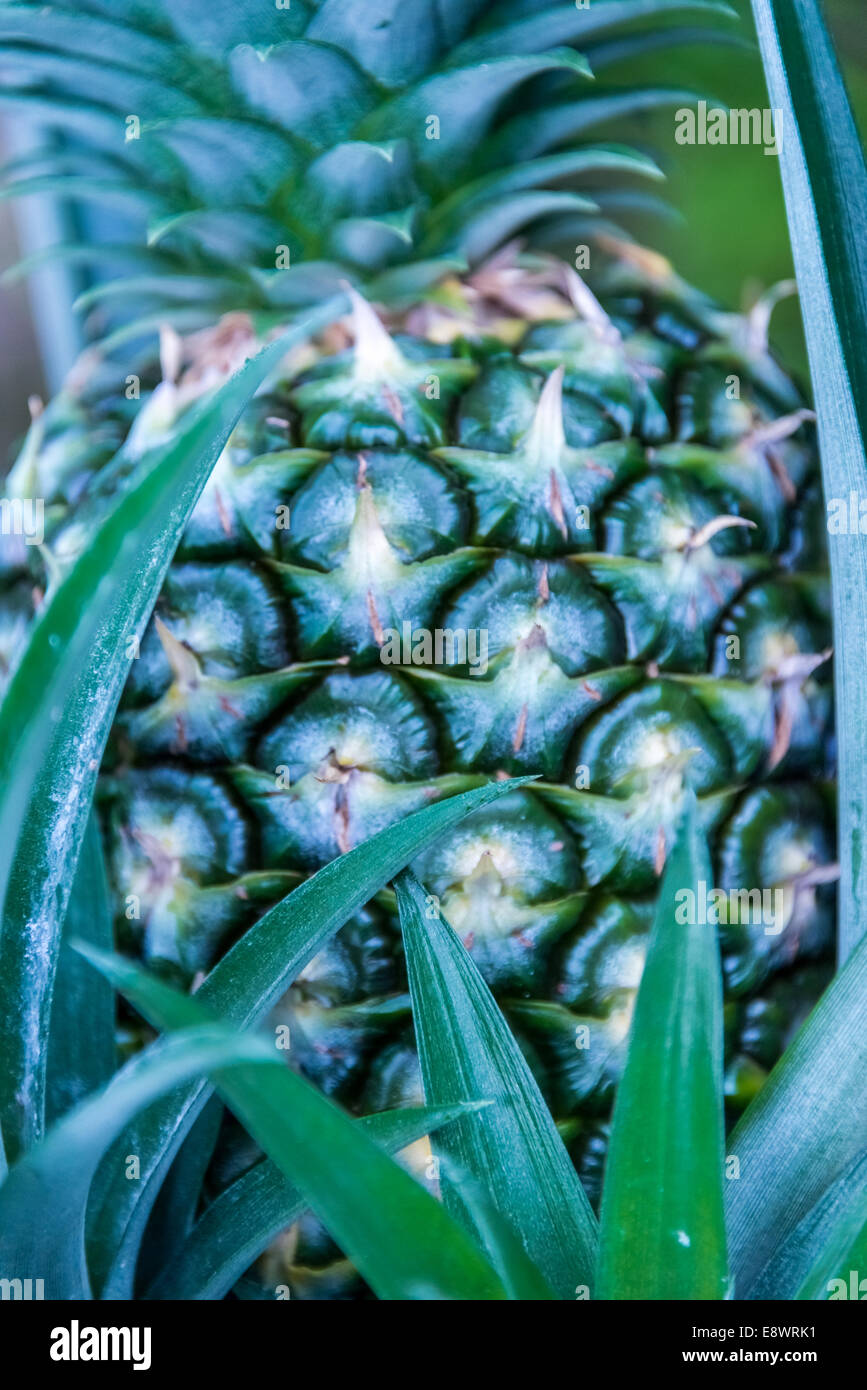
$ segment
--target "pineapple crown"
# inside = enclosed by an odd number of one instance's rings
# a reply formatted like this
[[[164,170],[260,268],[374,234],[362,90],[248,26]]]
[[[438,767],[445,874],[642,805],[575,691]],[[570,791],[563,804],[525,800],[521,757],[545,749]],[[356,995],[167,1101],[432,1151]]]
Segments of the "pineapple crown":
[[[592,142],[601,125],[667,103],[694,99],[693,93],[656,86],[637,89],[605,85],[605,73],[623,57],[698,37],[680,21],[734,13],[716,0],[593,0],[593,4],[536,0],[203,0],[62,0],[56,5],[0,4],[0,104],[26,113],[55,133],[52,142],[7,169],[7,193],[48,191],[74,203],[120,204],[126,234],[109,246],[90,235],[55,250],[73,263],[93,262],[112,275],[82,297],[87,307],[99,301],[103,323],[133,302],[157,317],[171,308],[173,322],[189,328],[234,308],[284,315],[332,292],[346,278],[385,303],[411,302],[448,271],[477,263],[520,234],[532,233],[534,247],[574,246],[624,204],[630,179],[662,177],[652,158],[623,146]]]

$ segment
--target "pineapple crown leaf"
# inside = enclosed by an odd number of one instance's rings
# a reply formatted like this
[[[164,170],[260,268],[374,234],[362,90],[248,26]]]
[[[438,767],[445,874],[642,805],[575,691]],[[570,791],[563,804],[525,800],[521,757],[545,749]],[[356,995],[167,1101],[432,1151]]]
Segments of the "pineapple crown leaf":
[[[82,310],[99,303],[100,323],[116,327],[130,301],[147,317],[155,309],[295,308],[323,297],[341,275],[366,287],[384,272],[445,255],[480,261],[521,232],[551,228],[562,245],[611,209],[633,179],[662,177],[651,159],[622,147],[574,147],[593,126],[694,95],[662,88],[598,90],[592,80],[600,45],[622,35],[641,46],[655,36],[678,38],[670,19],[698,15],[714,20],[730,11],[711,0],[598,0],[591,9],[521,0],[512,3],[374,0],[349,7],[337,0],[281,7],[192,1],[147,9],[135,0],[112,6],[93,0],[82,13],[62,5],[0,4],[0,104],[30,113],[60,133],[54,146],[5,171],[7,196],[42,190],[80,202],[118,204],[137,231],[137,270],[121,272],[99,300],[83,299]],[[294,271],[330,267],[327,290],[313,273],[308,286]],[[59,254],[84,265],[86,254],[68,245]]]

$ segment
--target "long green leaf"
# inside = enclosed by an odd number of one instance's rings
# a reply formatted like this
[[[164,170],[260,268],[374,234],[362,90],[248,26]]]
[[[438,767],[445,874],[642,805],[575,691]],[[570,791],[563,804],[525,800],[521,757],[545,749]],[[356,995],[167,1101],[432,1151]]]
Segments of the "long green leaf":
[[[63,8],[26,4],[4,4],[0,10],[0,35],[3,39],[49,46],[54,52],[63,51],[82,54],[91,58],[107,58],[114,62],[119,61],[142,72],[171,79],[175,74],[177,59],[171,44],[128,24],[114,23],[80,9],[74,12]]]
[[[320,870],[256,923],[209,974],[196,997],[219,1016],[245,1027],[258,1023],[327,940],[364,904],[435,839],[468,815],[533,778],[492,783],[432,805],[381,832]],[[147,1216],[166,1168],[209,1094],[207,1084],[192,1085],[142,1118],[122,1143],[141,1157],[141,1179],[135,1186],[126,1182],[118,1164],[108,1160],[97,1180],[89,1223],[89,1253],[95,1278],[105,1297],[130,1298],[136,1254]]]
[[[182,1246],[150,1286],[145,1297],[165,1301],[222,1299],[280,1231],[294,1223],[307,1207],[303,1196],[270,1159],[264,1159],[235,1181],[208,1206]],[[394,1153],[461,1115],[463,1107],[414,1107],[365,1117],[357,1123],[388,1153]]]
[[[809,1282],[813,1271],[826,1265],[829,1250],[836,1244],[838,1230],[857,1230],[867,1213],[867,1154],[860,1157],[825,1191],[820,1199],[777,1249],[750,1289],[750,1299],[792,1300],[799,1296],[799,1290]]]
[[[843,1298],[861,1301],[867,1288],[867,1276],[863,1272],[867,1266],[867,1211],[863,1198],[838,1218],[829,1235],[826,1243],[807,1275],[797,1294],[797,1299],[820,1301]]]
[[[855,122],[818,0],[752,0],[772,108],[781,112],[781,169],[815,397],[827,508],[848,509],[851,493],[862,502],[867,498],[867,308],[867,170]],[[847,527],[844,534],[830,534],[835,645],[840,830],[839,955],[843,962],[867,927],[867,683],[863,678],[864,651],[867,644],[867,537]]]
[[[272,1059],[263,1040],[230,1032],[212,1023],[180,1032],[149,1054],[136,1056],[105,1089],[67,1114],[42,1141],[29,1150],[10,1171],[0,1190],[0,1278],[43,1280],[46,1299],[82,1299],[92,1297],[85,1260],[84,1234],[86,1201],[93,1174],[103,1153],[130,1118],[160,1095],[206,1070],[227,1068],[240,1060]],[[135,1181],[127,1165],[128,1181]]]
[[[468,39],[454,52],[452,61],[458,64],[476,63],[503,54],[536,52],[568,43],[584,44],[610,29],[617,29],[641,20],[654,20],[659,16],[695,11],[702,16],[719,16],[736,17],[736,10],[721,0],[606,0],[603,4],[575,5],[556,4],[551,0],[547,6],[535,6],[540,12],[495,28],[479,37]],[[707,30],[708,36],[716,39],[716,31]]]
[[[822,1196],[823,1192],[867,1150],[867,941],[859,943],[753,1101],[728,1141],[728,1154],[738,1160],[739,1176],[726,1183],[726,1211],[736,1298],[751,1298],[754,1281],[777,1249]]]
[[[0,708],[0,900],[4,909],[0,934],[0,1016],[4,1021],[4,1045],[0,1067],[0,1118],[10,1161],[42,1134],[44,1124],[46,1043],[58,939],[102,753],[133,654],[133,642],[143,630],[186,522],[245,404],[290,348],[336,317],[346,306],[342,297],[322,308],[247,363],[212,399],[198,409],[135,484],[122,493],[48,603]]]
[[[499,1276],[511,1301],[556,1301],[557,1297],[531,1259],[521,1238],[513,1226],[495,1206],[490,1196],[473,1177],[444,1155],[440,1155],[442,1170],[451,1188],[460,1194],[465,1213],[469,1216],[478,1239]]]
[[[370,1136],[309,1083],[282,1063],[275,1049],[273,1066],[231,1068],[214,1076],[219,1091],[259,1145],[300,1192],[381,1300],[442,1298],[474,1301],[505,1298],[504,1288],[475,1245],[435,1199],[379,1148]],[[209,1017],[199,998],[178,993],[130,962],[83,946],[82,951],[153,1025],[170,1031],[186,1028]]]
[[[434,1139],[434,1149],[463,1169],[491,1196],[494,1206],[519,1233],[530,1256],[546,1282],[561,1298],[574,1298],[577,1286],[592,1287],[597,1223],[548,1110],[517,1043],[481,975],[449,924],[430,904],[423,887],[409,871],[396,880],[416,1033],[427,1104],[440,1105],[485,1098],[495,1103],[455,1123]],[[477,1223],[446,1167],[441,1176],[445,1204],[472,1230]]]
[[[618,1089],[602,1200],[598,1296],[615,1300],[723,1299],[729,1284],[723,1211],[722,985],[716,932],[698,906],[713,884],[707,845],[697,825],[694,799],[689,797],[675,844],[667,860],[633,1020],[626,1066]]]
[[[90,816],[62,932],[62,939],[51,1011],[48,1049],[46,1111],[48,1125],[109,1081],[117,1067],[115,1036],[115,997],[109,985],[92,971],[68,943],[71,938],[80,937],[105,950],[113,949],[113,925],[98,825],[94,816]]]
[[[203,1181],[215,1149],[225,1109],[219,1097],[214,1094],[203,1108],[171,1164],[152,1209],[145,1229],[136,1269],[135,1295],[147,1287],[166,1265],[173,1269],[194,1225],[201,1198]],[[96,972],[80,957],[83,966],[107,984],[103,977]]]

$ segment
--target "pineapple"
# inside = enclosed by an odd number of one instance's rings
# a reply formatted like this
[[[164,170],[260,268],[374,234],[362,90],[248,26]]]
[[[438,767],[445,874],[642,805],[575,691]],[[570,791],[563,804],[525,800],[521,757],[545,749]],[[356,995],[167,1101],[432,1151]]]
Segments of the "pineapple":
[[[9,498],[45,500],[45,544],[3,536],[0,665],[8,675],[34,612],[104,506],[170,436],[184,412],[304,308],[347,290],[350,311],[287,360],[238,425],[196,509],[132,668],[101,778],[99,808],[121,943],[189,988],[266,908],[322,864],[423,805],[494,777],[533,772],[539,781],[470,819],[423,857],[417,870],[500,998],[592,1193],[596,1189],[657,887],[687,786],[694,789],[731,909],[722,927],[732,1112],[746,1105],[828,975],[833,926],[833,794],[828,592],[811,413],[767,346],[773,293],[744,315],[722,312],[616,222],[655,165],[620,145],[590,143],[601,125],[683,95],[592,83],[615,61],[620,28],[634,48],[658,41],[668,14],[718,8],[694,3],[549,5],[531,0],[375,0],[221,6],[190,0],[159,10],[94,0],[84,9],[0,5],[3,53],[14,62],[4,93],[62,128],[65,140],[48,158],[68,196],[120,198],[132,209],[123,242],[68,248],[111,273],[88,292],[94,341],[60,395],[35,420],[9,480]],[[313,962],[274,1013],[290,1030],[293,1064],[358,1114],[415,1101],[420,1089],[392,894],[383,891]],[[354,1277],[315,1221],[307,1218],[268,1254],[263,1277],[307,1298],[354,1292]],[[225,1121],[210,1179],[216,1191],[252,1158],[238,1126]],[[766,915],[745,910],[743,893],[765,893]],[[139,1046],[138,1024],[122,1021],[123,1046]]]

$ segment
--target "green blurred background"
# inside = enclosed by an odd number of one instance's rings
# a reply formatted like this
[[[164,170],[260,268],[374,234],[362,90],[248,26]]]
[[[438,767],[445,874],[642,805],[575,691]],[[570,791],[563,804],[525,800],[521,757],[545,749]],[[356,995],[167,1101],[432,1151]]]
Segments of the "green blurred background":
[[[680,147],[674,141],[674,114],[668,108],[623,129],[622,138],[660,150],[669,181],[666,195],[682,216],[679,223],[631,223],[645,243],[667,253],[683,276],[729,307],[750,304],[765,288],[793,275],[777,158],[767,157],[761,147]],[[63,329],[64,314],[52,315],[49,306],[61,302],[61,285],[46,271],[31,285],[0,289],[0,470],[27,423],[27,395],[47,392],[49,382],[60,378],[74,349],[74,333]],[[768,106],[759,54],[755,48],[749,0],[730,0],[744,18],[741,26],[725,26],[740,34],[739,46],[705,41],[682,48],[661,49],[638,63],[621,64],[611,75],[622,81],[684,86],[736,107]],[[867,0],[826,0],[826,13],[843,65],[862,132],[867,131]],[[52,209],[30,198],[15,217],[9,202],[0,203],[0,267],[17,261],[22,240],[30,250],[43,238]],[[806,363],[797,301],[787,301],[775,312],[772,339],[792,369],[806,376]],[[13,152],[14,132],[0,124],[0,163]],[[34,324],[36,316],[43,327],[41,350]]]
[[[677,146],[670,112],[653,119],[654,140],[667,156],[668,196],[683,216],[682,225],[662,228],[646,225],[643,238],[668,254],[681,274],[730,308],[751,303],[762,290],[793,275],[778,159],[765,155],[762,147]],[[666,61],[665,82],[679,80],[733,107],[767,107],[768,101],[758,49],[708,45],[690,48]],[[867,0],[825,0],[825,13],[842,63],[862,139],[867,131]],[[774,313],[772,340],[793,370],[806,374],[806,358],[797,299],[785,301]],[[728,0],[745,17],[739,28],[754,41],[754,30],[749,0]],[[662,79],[661,62],[633,65],[633,73]]]

